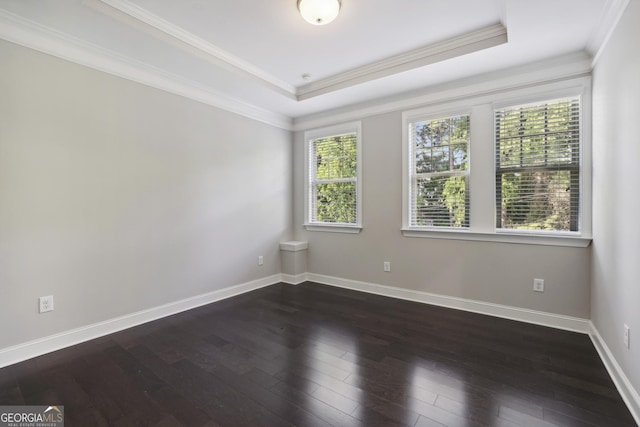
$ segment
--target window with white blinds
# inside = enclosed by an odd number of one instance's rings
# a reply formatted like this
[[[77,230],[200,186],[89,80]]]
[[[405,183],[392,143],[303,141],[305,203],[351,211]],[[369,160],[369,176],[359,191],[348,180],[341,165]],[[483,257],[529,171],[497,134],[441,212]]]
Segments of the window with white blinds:
[[[435,119],[413,120],[408,123],[409,165],[409,193],[408,226],[414,228],[461,229],[469,229],[469,159],[470,115],[455,115]]]
[[[578,232],[580,228],[581,156],[580,149],[581,141],[580,126],[581,114],[579,96],[526,105],[514,106],[495,110],[496,171],[496,229],[560,232]]]
[[[316,225],[359,226],[360,220],[360,161],[359,124],[342,128],[335,128],[313,132],[307,139],[308,169],[307,205],[307,225]]]

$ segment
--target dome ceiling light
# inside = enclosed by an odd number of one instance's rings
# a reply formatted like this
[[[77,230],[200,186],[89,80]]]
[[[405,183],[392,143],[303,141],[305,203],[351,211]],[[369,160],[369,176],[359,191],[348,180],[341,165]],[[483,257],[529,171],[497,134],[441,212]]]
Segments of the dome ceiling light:
[[[341,4],[341,0],[298,0],[297,3],[298,8],[303,18],[308,22],[314,25],[324,25],[330,23],[337,17],[340,10]]]

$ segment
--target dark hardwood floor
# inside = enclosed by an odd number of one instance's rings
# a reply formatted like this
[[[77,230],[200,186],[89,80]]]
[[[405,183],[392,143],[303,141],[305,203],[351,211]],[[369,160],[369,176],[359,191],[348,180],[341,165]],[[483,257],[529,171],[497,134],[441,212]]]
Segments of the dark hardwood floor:
[[[1,369],[0,374],[0,404],[65,405],[66,426],[347,426],[581,426],[637,426],[614,387],[588,336],[465,312],[371,295],[310,283],[298,286],[276,285],[150,323]]]

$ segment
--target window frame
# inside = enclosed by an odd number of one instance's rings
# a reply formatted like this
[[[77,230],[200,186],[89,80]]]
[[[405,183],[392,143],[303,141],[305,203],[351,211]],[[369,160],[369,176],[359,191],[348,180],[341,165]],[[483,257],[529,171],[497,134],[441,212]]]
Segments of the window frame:
[[[446,99],[412,110],[402,112],[402,224],[401,233],[406,237],[493,242],[574,247],[587,247],[591,242],[592,195],[591,174],[592,161],[591,144],[591,76],[580,76],[555,81],[483,93],[467,97],[463,96]],[[540,232],[524,230],[498,229],[496,215],[496,196],[495,163],[496,158],[495,123],[495,109],[511,106],[528,104],[569,97],[581,97],[580,154],[581,158],[579,232]],[[423,117],[433,117],[458,114],[470,109],[469,179],[470,199],[470,228],[466,230],[447,228],[419,228],[410,226],[409,159],[409,123]]]
[[[359,233],[362,229],[362,129],[361,122],[358,121],[310,130],[304,133],[305,178],[304,193],[304,228],[309,231],[321,231],[345,233]],[[314,221],[312,219],[313,207],[313,189],[314,181],[311,175],[313,171],[311,165],[315,158],[312,159],[313,152],[311,146],[315,140],[333,137],[348,134],[355,134],[356,138],[356,174],[355,178],[356,200],[356,222],[352,224],[350,223],[334,223]]]

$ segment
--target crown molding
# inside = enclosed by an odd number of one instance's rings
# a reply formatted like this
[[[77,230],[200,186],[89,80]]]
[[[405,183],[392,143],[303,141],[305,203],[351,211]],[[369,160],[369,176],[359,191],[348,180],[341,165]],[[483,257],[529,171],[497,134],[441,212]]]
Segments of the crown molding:
[[[293,119],[293,131],[302,131],[344,122],[358,120],[376,115],[417,108],[444,103],[478,98],[512,90],[565,81],[573,79],[588,78],[591,74],[591,58],[585,51],[558,57],[475,76],[461,79],[425,88],[419,92],[411,91],[385,98],[381,98],[358,104]]]
[[[235,71],[255,79],[276,91],[295,100],[296,91],[295,87],[275,77],[258,67],[228,52],[172,23],[129,1],[123,0],[82,0],[86,4],[92,7],[92,3],[100,2],[135,19],[142,25],[147,25],[163,33],[180,41],[185,44],[178,47],[191,47],[205,54],[204,58],[216,64],[229,66]],[[100,12],[109,13],[103,8],[97,8]],[[128,20],[129,25],[134,25]]]
[[[24,18],[0,8],[0,38],[68,61],[178,95],[286,130],[291,130],[293,121],[289,117],[254,106],[211,89],[198,83],[167,72],[158,68],[117,53]]]
[[[426,46],[343,72],[299,87],[297,91],[297,99],[300,101],[348,87],[446,60],[502,44],[507,43],[508,39],[507,29],[500,23]]]
[[[508,42],[507,29],[501,24],[497,24],[378,61],[304,85],[296,87],[281,80],[252,64],[223,50],[215,45],[127,0],[83,0],[84,3],[103,13],[112,14],[117,11],[135,19],[126,23],[135,27],[146,25],[181,42],[178,47],[188,51],[193,49],[203,54],[204,60],[230,68],[235,72],[256,79],[277,92],[298,101],[304,100],[377,79],[502,44]],[[99,4],[107,5],[111,10],[99,7]]]
[[[597,63],[612,34],[623,15],[629,3],[629,0],[607,0],[596,26],[586,45],[586,50],[593,56],[592,67]]]

